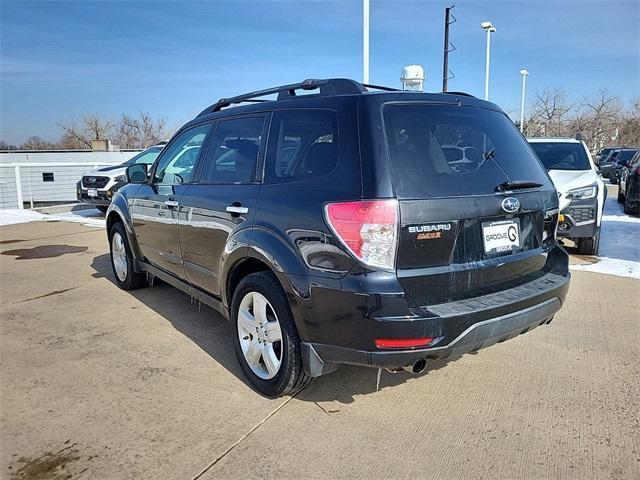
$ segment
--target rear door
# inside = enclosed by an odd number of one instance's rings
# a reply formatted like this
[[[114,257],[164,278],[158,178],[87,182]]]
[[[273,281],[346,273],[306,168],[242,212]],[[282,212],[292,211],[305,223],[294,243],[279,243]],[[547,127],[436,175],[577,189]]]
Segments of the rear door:
[[[150,183],[141,185],[133,201],[131,208],[135,233],[141,250],[147,262],[181,278],[185,277],[177,228],[179,200],[192,180],[196,163],[204,140],[211,126],[209,123],[187,129],[181,133],[165,148],[152,169],[152,177]]]
[[[258,160],[264,155],[265,133],[268,115],[260,114],[235,117],[219,121],[206,151],[196,182],[185,191],[180,202],[179,234],[186,275],[192,284],[214,295],[220,295],[220,269],[225,256],[225,247],[230,237],[242,229],[252,224],[255,213],[256,200],[260,186],[257,173]]]
[[[481,291],[487,293],[505,288],[532,275],[544,273],[546,259],[542,243],[553,236],[551,215],[557,214],[557,199],[555,190],[546,172],[512,122],[503,113],[478,107],[459,106],[403,102],[385,105],[382,111],[393,183],[399,203],[401,224],[397,257],[398,276],[409,297],[418,306],[470,297]],[[545,233],[545,214],[547,218],[547,229]]]

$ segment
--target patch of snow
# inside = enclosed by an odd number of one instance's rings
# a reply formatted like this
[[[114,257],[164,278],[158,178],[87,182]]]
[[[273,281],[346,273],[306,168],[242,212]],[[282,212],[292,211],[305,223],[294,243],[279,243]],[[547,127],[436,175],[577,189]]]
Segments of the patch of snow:
[[[54,214],[44,214],[26,209],[7,209],[5,210],[0,210],[0,226],[12,225],[37,221],[65,221],[69,222],[80,223],[87,226],[104,228],[107,225],[103,214],[97,209],[86,209]]]
[[[25,209],[24,210],[18,209],[8,209],[4,210],[0,210],[0,226],[27,223],[35,221],[40,221],[44,220],[47,216],[37,212]]]
[[[636,279],[640,279],[640,262],[637,262],[604,257],[599,257],[598,262],[591,264],[574,264],[570,266],[571,270],[578,270],[627,277]]]
[[[604,214],[602,218],[600,243],[597,261],[592,264],[571,265],[570,269],[586,271],[640,279],[640,222],[640,218],[625,215],[620,204],[616,201],[614,197],[610,196],[605,203]]]
[[[77,223],[81,223],[86,226],[105,228],[106,225],[106,221],[103,213],[96,209],[83,209],[62,213],[48,215],[51,220],[57,220]]]

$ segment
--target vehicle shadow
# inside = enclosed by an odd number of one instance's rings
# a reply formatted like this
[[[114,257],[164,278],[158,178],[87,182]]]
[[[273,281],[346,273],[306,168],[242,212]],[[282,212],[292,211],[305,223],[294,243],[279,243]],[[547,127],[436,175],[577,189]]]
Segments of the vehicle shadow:
[[[192,302],[187,294],[163,282],[156,280],[154,287],[126,292],[122,291],[123,295],[131,295],[167,320],[178,331],[187,337],[222,366],[242,381],[248,388],[252,388],[248,382],[238,363],[231,338],[233,331],[230,323],[210,307],[196,301]],[[296,398],[303,401],[318,402],[336,401],[342,403],[351,403],[355,401],[355,397],[377,392],[377,369],[351,366],[342,366],[337,372],[315,379],[304,391],[298,393]],[[423,377],[457,359],[427,361],[427,370],[418,375],[412,375],[406,372],[392,373],[382,370],[379,390],[394,387],[417,378]],[[116,285],[108,253],[94,257],[91,266],[94,270],[92,278],[105,278]]]

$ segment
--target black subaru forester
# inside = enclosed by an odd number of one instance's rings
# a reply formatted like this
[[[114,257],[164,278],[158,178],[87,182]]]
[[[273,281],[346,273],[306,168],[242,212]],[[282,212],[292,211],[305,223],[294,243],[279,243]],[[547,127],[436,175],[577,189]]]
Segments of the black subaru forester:
[[[568,254],[555,243],[559,200],[547,173],[509,118],[495,105],[461,93],[426,94],[366,85],[347,79],[309,80],[218,101],[180,129],[150,168],[143,164],[128,167],[128,185],[119,190],[106,215],[114,276],[122,289],[140,288],[158,278],[181,289],[230,318],[234,329],[233,342],[243,371],[257,390],[272,397],[296,391],[314,377],[329,373],[342,363],[422,372],[428,359],[456,356],[500,342],[549,322],[563,304],[569,285]]]

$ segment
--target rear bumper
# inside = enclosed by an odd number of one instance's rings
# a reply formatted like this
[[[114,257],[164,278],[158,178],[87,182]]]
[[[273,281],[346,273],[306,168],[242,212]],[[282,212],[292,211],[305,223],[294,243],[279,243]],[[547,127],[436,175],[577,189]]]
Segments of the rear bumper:
[[[395,368],[411,365],[421,359],[436,359],[462,355],[509,339],[550,321],[555,313],[560,309],[568,291],[570,277],[568,273],[564,275],[549,273],[527,284],[500,292],[460,301],[431,306],[427,310],[434,316],[419,318],[378,318],[370,333],[373,337],[381,334],[393,338],[416,338],[426,336],[436,338],[439,331],[444,335],[432,346],[426,348],[395,350],[368,350],[311,342],[302,342],[302,349],[306,370],[313,377],[334,371],[338,364],[346,364],[384,368]],[[455,334],[444,334],[453,330]]]

